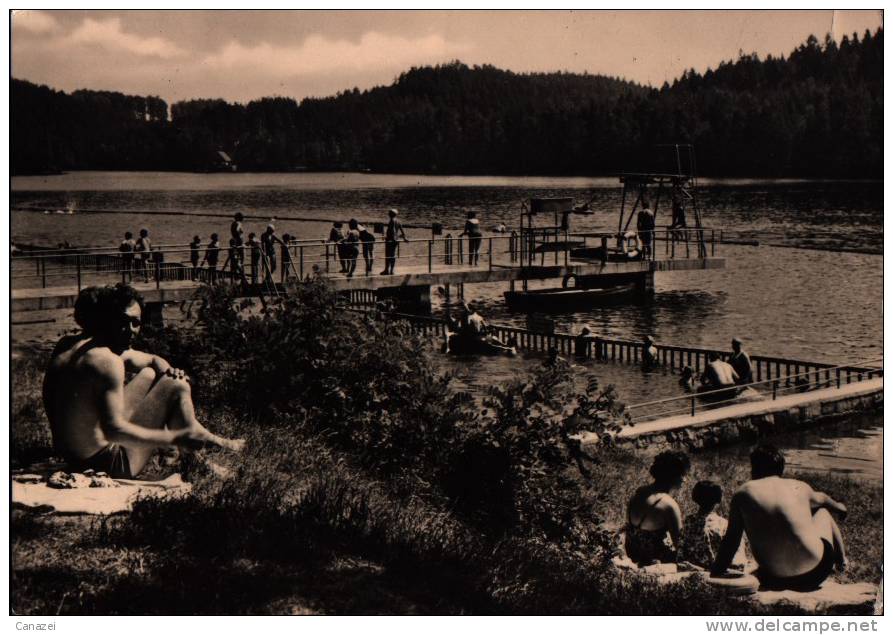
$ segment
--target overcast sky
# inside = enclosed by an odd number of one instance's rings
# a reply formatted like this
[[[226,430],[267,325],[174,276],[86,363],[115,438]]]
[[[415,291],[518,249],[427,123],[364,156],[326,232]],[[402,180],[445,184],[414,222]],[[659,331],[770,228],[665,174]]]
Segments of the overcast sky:
[[[68,91],[85,88],[158,95],[169,102],[198,97],[216,97],[243,102],[263,96],[324,96],[355,87],[363,89],[392,82],[399,73],[413,66],[435,64],[457,59],[469,64],[489,64],[518,72],[563,70],[615,76],[658,87],[666,80],[671,82],[689,67],[702,72],[745,51],[784,56],[813,33],[821,40],[828,31],[837,37],[883,26],[880,11],[695,12],[499,11],[478,12],[388,11],[26,11],[15,11],[12,18],[12,76]]]

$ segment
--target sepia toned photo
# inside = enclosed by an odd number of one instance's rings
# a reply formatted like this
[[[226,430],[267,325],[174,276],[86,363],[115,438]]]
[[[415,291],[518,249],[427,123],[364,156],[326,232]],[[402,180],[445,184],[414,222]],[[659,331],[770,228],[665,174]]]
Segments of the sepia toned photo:
[[[883,10],[21,10],[9,11],[10,614],[17,630],[38,630],[67,616],[695,616],[694,629],[747,631],[754,622],[722,620],[737,615],[795,627],[833,615],[835,630],[874,631],[883,612],[883,60]]]

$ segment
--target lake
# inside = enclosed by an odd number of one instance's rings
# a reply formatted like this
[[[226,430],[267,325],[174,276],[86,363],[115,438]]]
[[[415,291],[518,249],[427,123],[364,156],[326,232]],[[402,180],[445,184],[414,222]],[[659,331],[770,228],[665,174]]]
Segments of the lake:
[[[736,334],[753,353],[841,364],[880,358],[883,353],[883,184],[879,182],[836,182],[789,180],[702,180],[698,191],[704,225],[738,237],[758,239],[762,246],[720,245],[716,254],[727,259],[724,270],[656,274],[654,299],[623,306],[557,315],[558,330],[576,332],[584,323],[605,336],[640,338],[649,333],[659,342],[725,348]],[[432,221],[461,232],[466,210],[476,210],[485,230],[500,223],[517,227],[522,202],[530,197],[572,196],[579,202],[591,200],[593,216],[573,217],[574,231],[614,230],[620,203],[620,188],[615,178],[461,177],[361,174],[213,174],[81,172],[55,176],[13,177],[11,198],[13,242],[51,246],[66,240],[74,245],[116,247],[124,232],[149,227],[157,244],[186,244],[194,233],[206,238],[213,230],[226,235],[228,220],[207,215],[245,213],[247,230],[260,232],[271,218],[277,219],[277,230],[302,238],[322,238],[328,234],[327,222],[304,222],[300,219],[383,220],[389,207],[397,207],[411,237],[428,238]],[[616,382],[628,403],[672,396],[677,390],[674,376],[641,378],[622,369],[603,366],[592,369],[605,382]],[[537,359],[515,362],[483,358],[461,368],[469,389],[483,390],[481,376],[489,382],[510,378]],[[506,285],[486,284],[466,287],[466,298],[477,301],[490,321],[521,324],[525,316],[507,312],[501,298]],[[858,441],[869,456],[875,456],[880,436],[872,434],[843,436]],[[444,310],[435,290],[435,312]],[[862,429],[879,431],[880,420]],[[821,461],[818,449],[811,460]],[[459,368],[453,359],[444,363]]]

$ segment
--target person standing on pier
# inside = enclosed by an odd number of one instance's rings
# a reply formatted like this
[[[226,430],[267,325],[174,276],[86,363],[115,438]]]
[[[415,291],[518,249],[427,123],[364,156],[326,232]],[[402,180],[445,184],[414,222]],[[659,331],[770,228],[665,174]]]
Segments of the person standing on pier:
[[[212,233],[208,244],[206,250],[202,265],[207,263],[208,269],[208,282],[211,284],[215,284],[217,279],[217,272],[216,268],[218,263],[220,250],[218,234]]]
[[[139,233],[139,237],[135,244],[134,250],[137,269],[141,271],[145,282],[149,283],[149,262],[151,255],[151,241],[149,237],[148,229],[142,228]]]
[[[260,243],[266,265],[265,280],[272,282],[274,274],[276,270],[276,244],[282,245],[283,243],[275,233],[275,226],[270,222],[261,237]]]
[[[398,211],[392,208],[388,211],[389,219],[385,234],[385,269],[381,275],[389,275],[393,274],[397,256],[398,242],[398,238],[402,237],[403,242],[408,242],[403,227],[397,219]]]
[[[752,365],[749,356],[742,348],[742,341],[734,336],[731,342],[733,351],[733,355],[730,358],[729,362],[738,376],[737,384],[749,384],[753,382],[752,369]]]
[[[251,280],[252,284],[256,284],[258,281],[258,269],[260,265],[261,251],[261,247],[256,238],[256,234],[253,232],[249,232],[246,247],[248,250],[250,255],[251,269]]]
[[[652,252],[652,244],[655,225],[654,213],[650,210],[649,203],[643,199],[643,207],[639,212],[637,218],[637,231],[642,244],[643,254],[645,259],[651,258]]]
[[[122,255],[121,259],[122,265],[122,273],[127,276],[128,281],[132,280],[135,243],[132,232],[125,232],[124,238],[119,247],[119,251]]]
[[[190,260],[192,267],[192,279],[194,282],[197,278],[200,259],[201,241],[199,236],[195,235],[189,245],[190,251]]]
[[[347,264],[345,259],[343,256],[343,247],[342,242],[344,239],[344,234],[342,230],[342,223],[338,221],[335,221],[330,231],[329,242],[334,243],[340,267],[340,273],[347,273]]]
[[[230,226],[231,237],[235,242],[236,247],[241,247],[244,242],[243,238],[244,232],[242,224],[244,217],[242,213],[238,212],[234,214],[234,219]]]
[[[479,259],[479,252],[482,240],[482,235],[479,221],[476,217],[476,213],[470,210],[467,214],[467,218],[463,232],[459,236],[467,236],[469,248],[469,264],[473,266],[477,266]]]
[[[343,253],[347,266],[346,277],[352,277],[355,271],[359,252],[360,234],[358,221],[355,219],[350,219],[348,226],[349,228],[346,236],[342,242]]]
[[[375,238],[374,234],[368,230],[365,226],[359,224],[359,235],[362,246],[362,252],[365,263],[365,274],[370,275],[373,269]]]

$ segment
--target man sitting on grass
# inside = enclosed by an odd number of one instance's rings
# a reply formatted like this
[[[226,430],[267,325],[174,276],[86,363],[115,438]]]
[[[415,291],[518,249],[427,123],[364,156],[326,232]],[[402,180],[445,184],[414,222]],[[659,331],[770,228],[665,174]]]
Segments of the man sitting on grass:
[[[713,575],[722,575],[729,566],[745,532],[759,568],[754,574],[766,588],[806,591],[818,588],[828,577],[835,566],[842,571],[846,565],[845,551],[840,530],[829,511],[835,511],[845,518],[847,507],[799,480],[782,478],[784,458],[774,446],[760,445],[751,454],[752,480],[744,484],[731,498],[728,526],[711,571]]]
[[[107,473],[114,478],[133,478],[141,472],[157,447],[176,446],[191,449],[214,445],[235,451],[242,450],[245,441],[222,438],[210,432],[196,420],[188,377],[160,357],[131,349],[131,341],[141,328],[142,299],[131,287],[120,284],[114,287],[90,287],[81,291],[75,305],[75,320],[83,330],[81,334],[63,337],[56,345],[44,379],[43,398],[56,450],[67,460],[72,471],[94,470]],[[130,381],[126,381],[126,372],[136,373]]]

